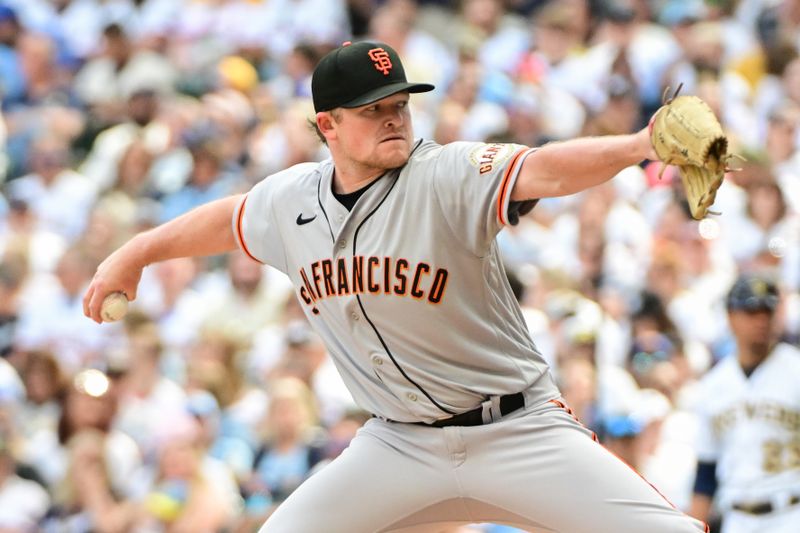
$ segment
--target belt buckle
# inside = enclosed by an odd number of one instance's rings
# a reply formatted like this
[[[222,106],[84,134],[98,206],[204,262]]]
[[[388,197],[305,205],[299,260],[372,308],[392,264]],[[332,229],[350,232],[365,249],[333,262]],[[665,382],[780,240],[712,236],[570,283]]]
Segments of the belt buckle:
[[[797,496],[788,491],[779,491],[772,496],[771,501],[773,511],[781,510],[787,508],[800,502],[800,497]]]
[[[488,399],[481,403],[481,416],[483,424],[487,424],[498,421],[503,417],[500,408],[500,396],[490,396]]]

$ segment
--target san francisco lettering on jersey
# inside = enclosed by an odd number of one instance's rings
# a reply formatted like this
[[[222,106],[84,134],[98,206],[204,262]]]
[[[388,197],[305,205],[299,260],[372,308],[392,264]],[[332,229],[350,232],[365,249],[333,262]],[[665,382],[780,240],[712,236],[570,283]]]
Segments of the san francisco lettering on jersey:
[[[351,258],[323,259],[312,263],[308,268],[300,267],[300,275],[303,283],[300,289],[300,297],[306,305],[315,306],[317,301],[328,298],[362,293],[407,296],[433,304],[441,303],[445,294],[449,274],[447,269],[441,268],[434,270],[428,262],[411,263],[408,259],[371,256],[355,256]],[[314,308],[315,315],[318,311]]]

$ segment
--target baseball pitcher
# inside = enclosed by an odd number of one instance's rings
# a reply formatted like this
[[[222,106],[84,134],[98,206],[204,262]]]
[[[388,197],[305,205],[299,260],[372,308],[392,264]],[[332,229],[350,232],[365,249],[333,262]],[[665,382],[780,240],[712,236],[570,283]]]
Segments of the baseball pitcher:
[[[116,290],[133,299],[144,266],[173,257],[216,254],[239,248],[254,260],[278,268],[290,277],[309,322],[322,337],[357,404],[374,414],[341,456],[303,483],[264,524],[263,533],[434,531],[443,525],[482,522],[503,523],[530,530],[568,533],[701,532],[705,525],[673,508],[653,487],[595,441],[564,404],[545,363],[530,336],[506,279],[495,238],[501,229],[532,208],[537,199],[571,194],[608,180],[624,168],[655,156],[647,129],[632,135],[579,139],[534,149],[512,144],[455,143],[444,146],[414,138],[408,106],[410,94],[433,90],[432,85],[408,82],[396,51],[381,42],[345,44],[324,57],[314,71],[312,85],[316,127],[332,153],[328,161],[298,165],[264,179],[246,194],[218,200],[134,238],[102,262],[84,298],[85,314],[99,322],[103,298]]]

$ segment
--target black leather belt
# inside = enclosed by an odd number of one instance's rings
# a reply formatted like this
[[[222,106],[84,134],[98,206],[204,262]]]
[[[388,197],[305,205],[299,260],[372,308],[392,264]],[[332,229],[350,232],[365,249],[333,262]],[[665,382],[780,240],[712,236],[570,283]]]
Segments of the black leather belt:
[[[484,419],[485,405],[488,402],[484,402],[481,406],[469,411],[455,415],[449,418],[438,420],[432,423],[416,422],[413,424],[434,427],[459,426],[477,426],[496,421],[494,417],[488,421]],[[500,416],[504,416],[524,407],[524,396],[522,392],[501,396],[499,399],[499,406]]]
[[[739,511],[754,515],[763,515],[772,513],[775,509],[771,502],[760,502],[758,503],[733,503],[732,508]],[[794,495],[788,499],[787,505],[790,506],[800,503],[800,496]]]

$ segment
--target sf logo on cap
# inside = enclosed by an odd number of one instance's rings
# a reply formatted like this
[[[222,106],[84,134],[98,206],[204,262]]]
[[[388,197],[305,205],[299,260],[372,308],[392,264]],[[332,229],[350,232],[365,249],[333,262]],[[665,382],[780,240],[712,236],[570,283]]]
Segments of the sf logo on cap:
[[[376,48],[369,50],[368,55],[373,62],[376,69],[386,75],[388,75],[393,66],[389,54],[382,48]]]

